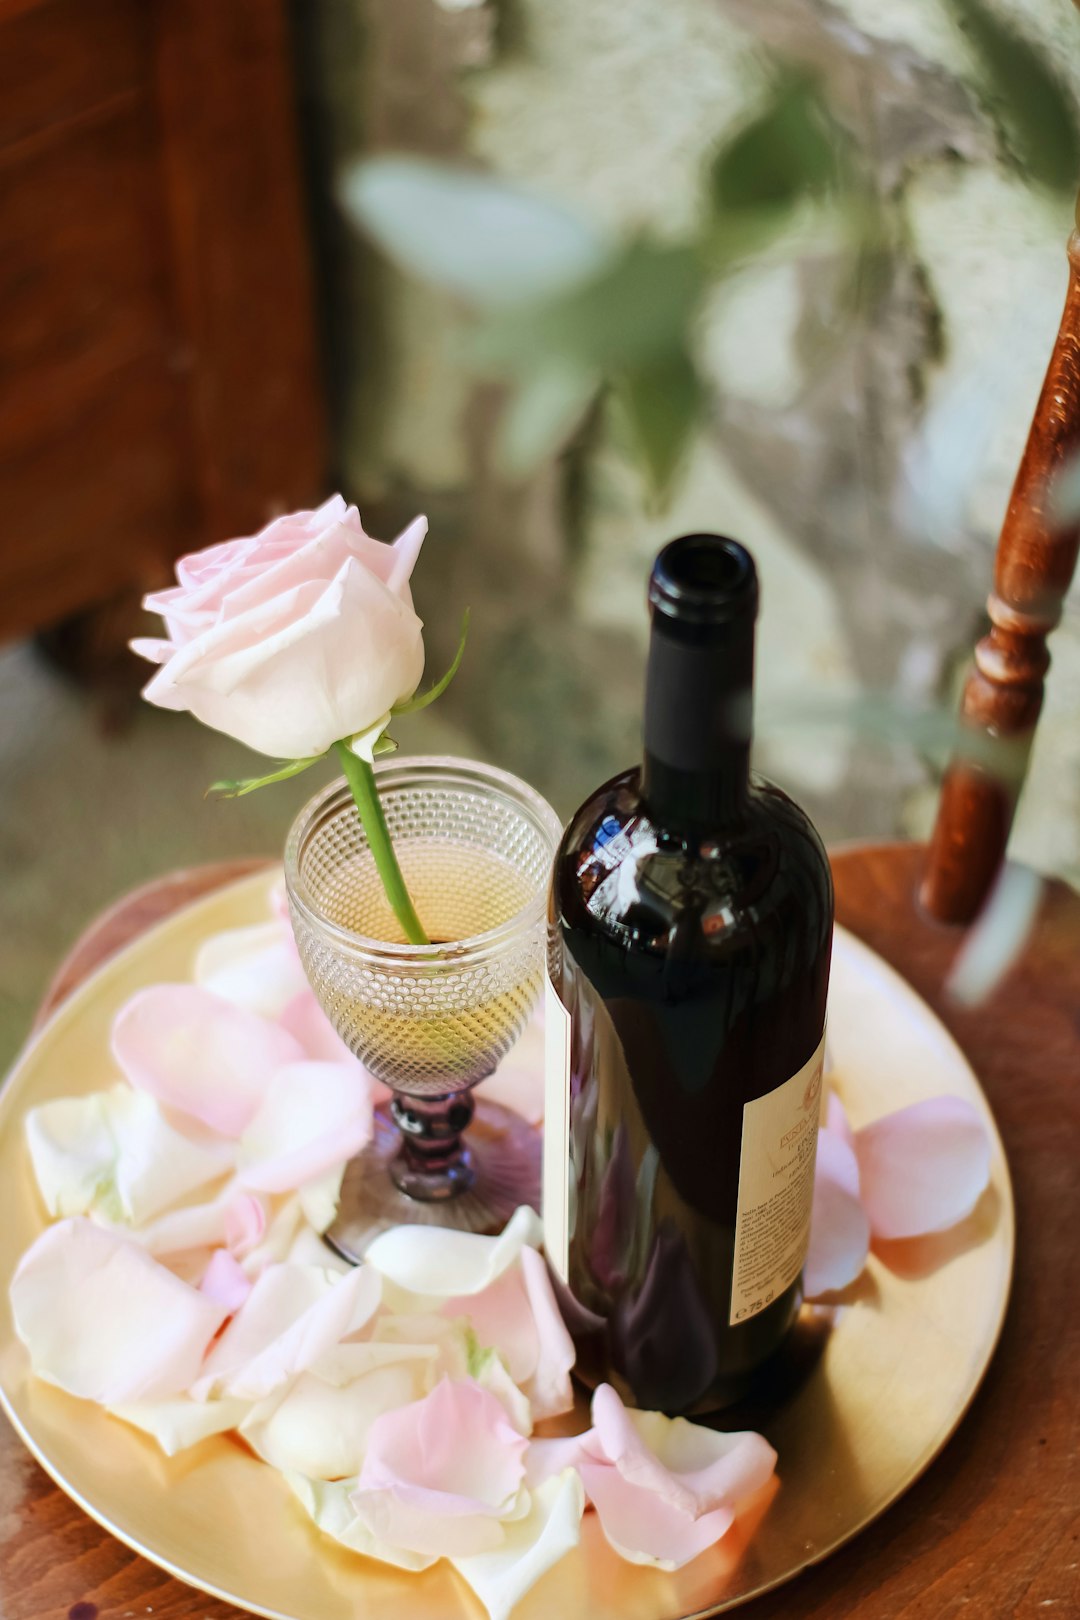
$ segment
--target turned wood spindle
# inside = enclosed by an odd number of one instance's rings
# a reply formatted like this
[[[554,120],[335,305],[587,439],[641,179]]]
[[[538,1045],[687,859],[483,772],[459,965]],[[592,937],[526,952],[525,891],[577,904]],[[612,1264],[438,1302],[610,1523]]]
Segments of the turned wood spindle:
[[[1046,638],[1058,622],[1077,559],[1080,526],[1055,519],[1053,481],[1064,466],[1080,453],[1080,228],[1069,241],[1070,280],[1061,324],[998,541],[993,589],[987,604],[992,628],[975,648],[975,666],[966,683],[961,703],[961,741],[946,773],[919,898],[928,912],[939,921],[964,924],[975,917],[1001,866],[1043,698],[1044,680],[1050,661]]]

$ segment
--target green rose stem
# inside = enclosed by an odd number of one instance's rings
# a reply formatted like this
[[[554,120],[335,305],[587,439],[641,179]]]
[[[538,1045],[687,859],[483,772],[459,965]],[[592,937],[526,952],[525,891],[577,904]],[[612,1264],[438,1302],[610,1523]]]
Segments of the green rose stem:
[[[395,853],[379,795],[372,765],[358,756],[342,741],[336,741],[334,747],[341,763],[362,821],[365,833],[388,899],[409,943],[426,946],[430,941],[419,919],[408,891]]]

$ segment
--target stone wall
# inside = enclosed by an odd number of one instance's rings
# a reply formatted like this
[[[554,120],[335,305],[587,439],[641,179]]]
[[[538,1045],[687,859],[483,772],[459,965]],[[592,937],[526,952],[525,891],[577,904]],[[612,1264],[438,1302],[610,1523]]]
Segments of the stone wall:
[[[638,474],[599,422],[527,484],[509,489],[492,470],[493,391],[468,372],[458,315],[441,296],[402,279],[349,233],[327,197],[324,214],[343,482],[381,522],[426,508],[433,527],[418,592],[435,666],[450,657],[461,605],[472,604],[475,630],[467,666],[446,704],[472,746],[531,777],[564,810],[636,753],[645,626],[642,586],[652,552],[665,537],[689,528],[722,528],[748,541],[763,575],[758,763],[808,803],[831,838],[924,831],[932,813],[936,764],[889,735],[874,700],[855,706],[856,729],[826,719],[860,692],[950,706],[981,620],[995,537],[1061,311],[1069,214],[1032,191],[1011,167],[977,94],[968,44],[937,0],[351,0],[314,0],[298,8],[324,174],[362,151],[400,149],[472,161],[548,191],[615,227],[678,231],[694,213],[703,157],[760,97],[773,51],[815,67],[839,116],[856,131],[898,222],[892,267],[860,323],[830,324],[830,270],[799,240],[788,240],[718,293],[700,338],[700,357],[716,387],[716,418],[696,446],[669,510],[649,512]],[[1015,839],[1016,852],[1044,867],[1080,871],[1080,615],[1073,605],[1055,639],[1048,700]],[[1007,9],[1080,89],[1080,21],[1065,0]]]

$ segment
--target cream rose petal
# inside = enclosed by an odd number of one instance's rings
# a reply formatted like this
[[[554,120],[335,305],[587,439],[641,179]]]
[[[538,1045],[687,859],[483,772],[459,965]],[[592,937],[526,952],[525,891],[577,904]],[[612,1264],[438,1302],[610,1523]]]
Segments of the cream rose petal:
[[[498,1398],[472,1382],[443,1380],[425,1399],[379,1417],[371,1426],[365,1458],[352,1499],[357,1515],[378,1540],[422,1554],[464,1556],[501,1547],[506,1538],[500,1520],[522,1515],[523,1454],[528,1442],[512,1427]]]
[[[207,1362],[196,1395],[220,1390],[222,1394],[253,1401],[262,1399],[317,1362],[322,1355],[366,1324],[379,1305],[379,1276],[365,1265],[347,1273],[306,1271],[298,1266],[281,1266],[264,1273]]]
[[[990,1180],[990,1140],[985,1125],[973,1107],[963,1099],[945,1096],[914,1104],[890,1114],[855,1132],[862,1202],[875,1238],[892,1239],[921,1236],[948,1228],[971,1213]]]
[[[159,1102],[197,1118],[226,1137],[238,1137],[253,1118],[265,1093],[268,1079],[278,1068],[304,1059],[298,1043],[280,1027],[193,984],[166,984],[141,990],[126,1003],[115,1020],[112,1035],[112,1053],[132,1086],[156,1098]]]
[[[581,1519],[586,1496],[579,1475],[569,1469],[556,1478],[552,1478],[531,1493],[530,1510],[526,1516],[505,1526],[505,1542],[496,1550],[467,1557],[453,1556],[450,1562],[475,1593],[492,1620],[507,1620],[513,1608],[541,1577],[579,1543]]]
[[[240,1139],[238,1167],[240,1183],[264,1192],[279,1193],[301,1188],[323,1176],[361,1151],[371,1138],[373,1123],[370,1077],[360,1064],[351,1059],[344,1063],[299,1062],[281,1067],[268,1079],[262,1100]]]
[[[235,1314],[249,1297],[253,1285],[241,1266],[226,1249],[218,1249],[212,1256],[200,1283],[200,1292],[210,1299],[222,1305],[230,1316]]]
[[[355,1058],[324,1014],[313,992],[309,986],[295,996],[280,1013],[279,1024],[299,1043],[308,1059],[330,1062],[359,1061]]]
[[[335,1479],[360,1472],[372,1425],[382,1414],[417,1400],[425,1391],[424,1362],[403,1356],[341,1385],[329,1383],[310,1373],[301,1374],[266,1418],[255,1414],[241,1425],[241,1433],[260,1457],[281,1471],[295,1471],[314,1479]]]
[[[193,977],[197,984],[235,1005],[268,1019],[280,1020],[287,1029],[283,1014],[300,995],[312,995],[294,946],[285,936],[281,923],[275,920],[263,924],[224,931],[207,939],[197,953]]]
[[[247,1403],[236,1401],[218,1401],[202,1403],[182,1398],[160,1402],[137,1402],[110,1407],[114,1415],[153,1437],[166,1455],[173,1456],[208,1437],[238,1428],[248,1410]]]
[[[859,1197],[859,1170],[852,1146],[830,1128],[819,1132],[808,1251],[803,1268],[804,1293],[810,1298],[845,1288],[859,1276],[866,1262],[870,1240],[870,1225]]]
[[[446,1299],[481,1293],[515,1262],[524,1246],[539,1248],[544,1233],[538,1214],[525,1204],[516,1211],[498,1238],[434,1227],[398,1226],[378,1236],[366,1252],[366,1261],[398,1287],[418,1296]]]
[[[299,1473],[286,1471],[284,1476],[289,1487],[321,1532],[331,1537],[352,1551],[412,1572],[418,1572],[428,1568],[437,1561],[435,1556],[417,1554],[379,1542],[357,1516],[350,1502],[357,1483],[355,1478],[331,1482],[310,1479]]]
[[[210,1202],[176,1209],[132,1231],[131,1236],[155,1257],[181,1253],[188,1250],[226,1246],[237,1256],[249,1250],[261,1235],[265,1225],[265,1210],[261,1202],[251,1195],[233,1190]]]
[[[232,1144],[204,1134],[186,1135],[169,1124],[153,1098],[122,1084],[84,1098],[57,1099],[30,1111],[26,1120],[26,1134],[35,1176],[48,1213],[60,1217],[97,1211],[109,1219],[142,1224],[196,1190],[223,1177],[232,1167],[235,1151]]]
[[[10,1296],[17,1333],[27,1348],[36,1374],[75,1395],[110,1406],[137,1401],[162,1399],[182,1392],[197,1376],[206,1350],[225,1317],[225,1309],[175,1277],[134,1242],[78,1217],[48,1227],[25,1254],[11,1283]]]

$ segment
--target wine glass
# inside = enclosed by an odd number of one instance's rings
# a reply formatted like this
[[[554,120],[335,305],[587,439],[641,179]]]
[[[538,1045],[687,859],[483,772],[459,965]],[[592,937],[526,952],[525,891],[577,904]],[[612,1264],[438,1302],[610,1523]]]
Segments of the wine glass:
[[[375,772],[384,813],[407,886],[432,944],[409,944],[389,904],[355,804],[345,780],[333,783],[305,805],[290,830],[284,857],[292,927],[304,969],[321,1006],[344,1042],[392,1096],[377,1107],[372,1143],[346,1168],[337,1217],[325,1236],[344,1257],[358,1261],[377,1232],[400,1223],[440,1224],[478,1232],[498,1231],[519,1204],[539,1201],[540,1141],[536,1130],[511,1110],[471,1096],[471,1088],[490,1074],[520,1036],[538,1000],[544,963],[547,884],[561,829],[552,807],[528,785],[503,770],[449,756],[380,761]]]

